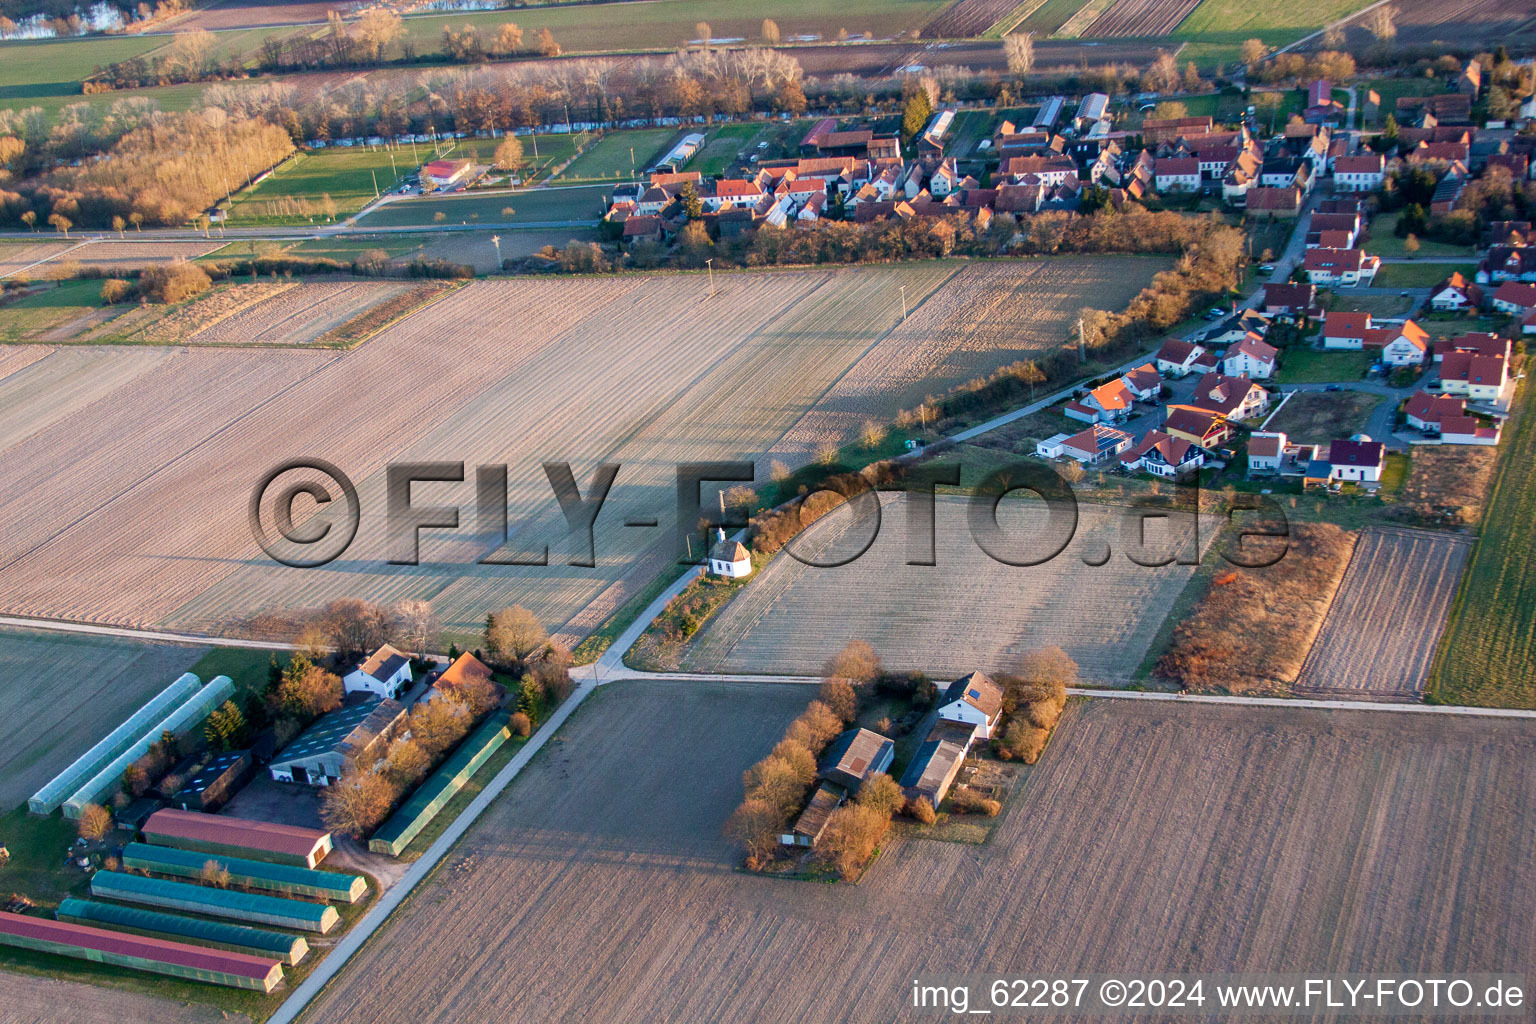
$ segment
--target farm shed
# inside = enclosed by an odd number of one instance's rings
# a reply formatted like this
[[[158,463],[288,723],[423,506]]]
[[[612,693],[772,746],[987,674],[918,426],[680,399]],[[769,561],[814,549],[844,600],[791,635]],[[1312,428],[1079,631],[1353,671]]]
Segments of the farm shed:
[[[780,845],[814,847],[823,834],[832,814],[846,801],[846,790],[840,786],[826,781],[820,783],[789,832],[780,835]]]
[[[174,793],[165,794],[166,801],[181,809],[213,813],[232,797],[235,792],[247,781],[254,767],[254,759],[249,751],[230,751],[215,756],[200,767],[184,772],[179,767],[172,772],[187,779]]]
[[[205,864],[212,863],[229,872],[231,882],[238,886],[350,903],[355,903],[367,893],[367,881],[361,876],[205,853],[131,842],[123,849],[122,860],[124,868],[197,879]]]
[[[110,871],[99,871],[91,880],[92,896],[167,908],[324,934],[339,922],[339,915],[334,908],[326,904],[212,888],[200,885]]]
[[[67,898],[60,905],[57,912],[58,919],[77,923],[108,925],[131,932],[178,940],[195,940],[201,944],[262,957],[275,957],[289,965],[297,965],[308,952],[307,941],[301,936],[215,921],[187,917],[140,908],[73,898]]]
[[[510,737],[507,712],[496,712],[461,744],[458,748],[375,833],[368,843],[371,851],[397,857],[475,773]]]
[[[302,827],[180,810],[164,809],[152,815],[143,828],[144,837],[152,844],[225,855],[253,857],[314,867],[333,849],[330,833]]]
[[[384,750],[405,719],[406,708],[394,699],[369,699],[359,703],[343,707],[324,715],[284,749],[268,766],[272,777],[276,781],[306,783],[325,786],[340,778],[349,763],[369,764],[383,756]]]
[[[27,802],[32,813],[49,814],[88,779],[114,760],[175,707],[198,689],[201,680],[193,673],[186,673],[173,682],[41,788]]]
[[[936,809],[942,802],[962,766],[974,732],[972,728],[941,721],[931,731],[909,764],[900,781],[901,786],[910,799],[923,799]]]
[[[67,818],[78,818],[84,805],[100,802],[118,787],[124,771],[155,744],[164,733],[179,734],[196,726],[215,708],[234,694],[234,685],[229,676],[221,675],[216,677],[159,722],[103,768],[70,797],[62,807]]]
[[[857,788],[872,775],[887,771],[894,757],[894,741],[880,734],[864,728],[854,728],[846,731],[834,739],[823,755],[818,774],[824,779],[850,789]]]
[[[0,944],[176,977],[269,993],[282,981],[282,967],[279,961],[159,939],[132,935],[83,925],[0,911]]]

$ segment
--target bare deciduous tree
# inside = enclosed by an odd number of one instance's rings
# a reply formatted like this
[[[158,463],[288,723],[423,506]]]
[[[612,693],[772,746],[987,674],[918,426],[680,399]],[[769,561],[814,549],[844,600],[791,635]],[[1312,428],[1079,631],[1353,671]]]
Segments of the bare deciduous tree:
[[[1004,36],[1004,46],[1008,69],[1013,74],[1027,74],[1032,70],[1034,62],[1034,54],[1032,33],[1025,32]]]
[[[439,622],[429,602],[420,600],[405,600],[396,605],[394,611],[396,633],[417,657],[424,657],[437,638],[439,627]]]

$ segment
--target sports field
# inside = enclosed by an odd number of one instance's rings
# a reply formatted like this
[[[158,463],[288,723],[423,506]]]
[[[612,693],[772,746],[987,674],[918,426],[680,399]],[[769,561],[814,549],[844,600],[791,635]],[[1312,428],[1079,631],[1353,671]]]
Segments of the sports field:
[[[535,227],[552,224],[592,226],[599,220],[613,185],[588,185],[565,188],[546,188],[512,191],[499,191],[488,194],[467,193],[443,197],[429,196],[401,199],[371,210],[358,221],[366,228],[417,226],[427,228],[437,225],[505,225]]]
[[[1496,706],[1536,707],[1536,543],[1530,526],[1536,513],[1536,408],[1528,385],[1516,403],[1516,420],[1505,428],[1492,494],[1487,505],[1481,531],[1437,655],[1429,689],[1434,696],[1447,702]]]
[[[376,190],[386,192],[403,176],[418,169],[410,147],[355,147],[326,149],[294,155],[259,184],[239,193],[229,208],[230,225],[323,224],[331,222],[332,216],[343,216],[357,210],[376,196]]]
[[[350,1024],[398,1019],[432,1024],[504,1017],[513,992],[520,1022],[707,1021],[730,1024],[766,1021],[932,1022],[956,1015],[911,1007],[912,978],[942,974],[1012,977],[1263,972],[1302,962],[1315,972],[1415,971],[1433,977],[1485,964],[1528,975],[1536,968],[1536,887],[1529,885],[1536,835],[1518,824],[1536,813],[1532,723],[1095,700],[1072,705],[1038,765],[1025,769],[985,845],[895,837],[856,886],[777,880],[735,871],[740,857],[719,836],[739,793],[741,772],[771,746],[808,697],[808,688],[634,681],[601,688],[444,861],[309,1007],[303,1021]]]
[[[643,174],[669,141],[679,134],[671,129],[642,129],[640,130],[610,132],[591,144],[552,180],[562,184],[574,184],[589,181],[607,181],[634,180]],[[526,156],[529,146],[525,139],[524,146]]]
[[[198,661],[207,649],[41,631],[0,628],[0,811],[10,811]]]
[[[278,617],[345,595],[381,600],[429,598],[455,637],[477,633],[488,611],[516,602],[531,608],[554,628],[586,609],[595,621],[572,624],[579,635],[671,563],[677,462],[756,458],[763,483],[772,457],[798,466],[824,445],[852,442],[868,417],[887,418],[927,394],[1065,342],[1069,321],[1086,301],[1121,306],[1167,262],[1110,257],[988,263],[932,262],[812,271],[716,273],[713,297],[704,274],[484,281],[461,287],[349,352],[166,347],[70,348],[47,353],[0,380],[0,449],[12,471],[0,485],[0,521],[7,524],[0,593],[4,610],[103,621],[168,624],[198,630],[247,630],[262,613]],[[253,542],[243,511],[258,478],[281,460],[302,455],[325,457],[357,482],[366,514],[347,555],[320,570],[272,565]],[[459,461],[508,465],[513,548],[551,546],[549,567],[476,564],[496,543],[474,522],[475,483],[419,487],[420,500],[454,500],[465,507],[462,531],[425,533],[420,567],[386,564],[383,467],[401,459]],[[598,524],[596,568],[570,567],[565,525],[539,464],[569,460],[584,491],[598,462],[623,466]],[[902,288],[914,313],[900,331]],[[130,434],[141,440],[126,453],[115,440]],[[656,519],[655,527],[625,527],[629,519]],[[150,435],[137,428],[148,416],[158,424]]]

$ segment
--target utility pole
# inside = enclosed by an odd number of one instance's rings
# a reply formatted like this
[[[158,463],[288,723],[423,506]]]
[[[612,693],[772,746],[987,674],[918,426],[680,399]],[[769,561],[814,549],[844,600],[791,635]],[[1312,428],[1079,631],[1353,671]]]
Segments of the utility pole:
[[[714,290],[712,271],[712,259],[707,259],[706,264],[709,275],[709,294],[711,298],[715,294]]]
[[[901,293],[902,313],[902,321],[904,322],[907,317],[907,308],[905,296],[905,287],[903,284],[900,289]]]
[[[397,182],[399,177],[394,154],[391,149],[390,154],[391,164],[393,177]]]
[[[375,193],[375,200],[377,201],[380,197],[379,191],[377,185],[376,172],[370,167],[370,173]]]
[[[497,270],[500,271],[502,265],[500,251],[500,235],[493,235],[490,240],[495,248],[497,256]]]
[[[1086,363],[1086,351],[1085,340],[1083,330],[1083,321],[1080,316],[1077,321],[1077,330],[1079,343],[1080,361]]]

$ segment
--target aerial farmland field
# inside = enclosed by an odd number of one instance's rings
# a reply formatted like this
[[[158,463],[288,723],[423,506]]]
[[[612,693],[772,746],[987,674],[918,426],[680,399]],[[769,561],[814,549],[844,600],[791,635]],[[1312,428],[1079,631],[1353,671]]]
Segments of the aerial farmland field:
[[[592,604],[592,617],[647,583],[671,561],[677,462],[755,458],[765,479],[769,457],[802,464],[822,445],[851,442],[867,417],[888,417],[927,394],[1065,343],[1070,320],[1085,302],[1122,306],[1165,261],[1067,258],[999,263],[923,262],[874,268],[718,274],[713,298],[703,274],[475,282],[433,303],[350,352],[157,347],[59,350],[18,369],[11,394],[33,397],[32,381],[60,381],[44,407],[0,439],[14,472],[0,488],[0,511],[11,509],[22,527],[7,534],[0,579],[4,610],[115,622],[163,623],[200,631],[247,631],[259,617],[275,623],[273,635],[290,636],[292,616],[339,596],[430,599],[451,633],[468,640],[490,610],[520,602],[556,627]],[[476,564],[495,544],[473,524],[474,484],[418,488],[465,506],[462,532],[426,532],[419,567],[385,565],[383,464],[404,458],[507,465],[515,547],[551,547],[548,567]],[[245,504],[260,475],[284,458],[324,456],[356,479],[368,514],[347,556],[316,571],[276,566],[257,550],[245,522]],[[568,460],[584,489],[596,463],[613,460],[623,467],[598,526],[596,568],[569,566],[564,523],[539,463]],[[125,458],[110,442],[154,409],[158,428]],[[62,521],[21,516],[21,504],[43,501],[70,514]],[[119,357],[138,375],[119,395]],[[627,518],[658,519],[653,529],[624,527]],[[899,332],[902,287],[913,315]],[[576,639],[596,622],[575,621]]]
[[[1124,529],[1135,526],[1121,508],[1081,504],[1075,538],[1059,556],[1039,566],[1013,566],[993,559],[976,544],[967,522],[967,498],[945,495],[936,502],[936,566],[906,565],[905,529],[900,498],[886,500],[878,538],[864,554],[843,567],[820,568],[854,553],[869,533],[843,508],[815,524],[795,546],[799,558],[781,552],[753,585],[740,592],[695,638],[680,667],[693,671],[752,673],[816,673],[828,654],[854,639],[868,642],[891,669],[921,671],[935,678],[956,677],[971,669],[1007,672],[1027,650],[1058,645],[1079,663],[1082,679],[1095,684],[1128,685],[1155,633],[1194,569],[1189,565],[1142,566],[1126,557]],[[1147,561],[1194,556],[1193,520],[1183,515],[1147,525]],[[1043,536],[1045,515],[1043,502],[1005,499],[997,516],[1008,536],[1031,540]],[[1205,522],[1198,538],[1202,550],[1215,538],[1215,523]],[[1107,563],[1092,566],[1107,545],[1113,554]]]
[[[1421,690],[1471,547],[1471,539],[1454,534],[1415,530],[1373,528],[1361,532],[1345,576],[1303,666],[1295,688],[1301,691],[1353,696],[1385,696],[1410,699]]]
[[[1116,0],[1113,4],[1088,26],[1081,35],[1091,37],[1137,36],[1160,36],[1170,34],[1198,4],[1200,0]]]
[[[1296,962],[1319,972],[1360,970],[1364,964],[1410,964],[1428,974],[1490,964],[1529,975],[1536,946],[1536,890],[1525,883],[1536,836],[1507,822],[1536,812],[1531,723],[1095,700],[1072,706],[1039,764],[1024,770],[989,841],[981,846],[904,837],[889,841],[857,887],[776,880],[733,871],[740,856],[720,838],[720,828],[740,794],[740,771],[767,750],[809,695],[804,687],[632,681],[602,688],[569,721],[558,748],[542,753],[418,891],[311,1005],[303,1021],[352,1024],[395,1018],[432,1023],[496,1017],[516,991],[520,1021],[635,1021],[933,1021],[906,1005],[914,976],[943,973],[1074,976],[1112,965],[1121,973],[1265,971]],[[513,945],[541,956],[506,955]]]
[[[0,811],[10,811],[200,659],[207,649],[41,631],[0,628],[0,769]],[[66,700],[43,682],[68,679],[71,683]]]

